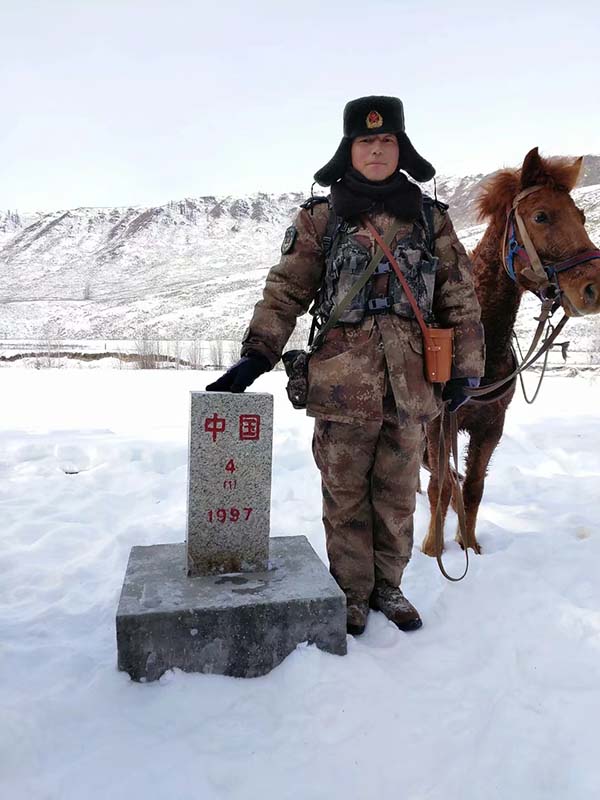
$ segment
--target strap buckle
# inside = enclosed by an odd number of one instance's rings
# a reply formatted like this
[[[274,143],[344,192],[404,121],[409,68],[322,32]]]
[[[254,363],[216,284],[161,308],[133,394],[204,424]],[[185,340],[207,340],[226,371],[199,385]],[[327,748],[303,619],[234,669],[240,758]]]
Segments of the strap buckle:
[[[367,305],[367,311],[374,314],[381,313],[388,310],[392,307],[392,303],[389,297],[379,297],[368,300]]]
[[[377,275],[389,273],[391,270],[390,262],[386,259],[382,259],[375,270],[373,274]]]

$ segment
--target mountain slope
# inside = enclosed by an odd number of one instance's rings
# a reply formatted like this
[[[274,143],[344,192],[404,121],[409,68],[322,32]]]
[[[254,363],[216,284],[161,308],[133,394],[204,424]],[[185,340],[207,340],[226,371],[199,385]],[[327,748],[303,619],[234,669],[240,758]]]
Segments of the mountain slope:
[[[79,208],[42,214],[10,212],[0,215],[0,338],[42,338],[49,329],[65,338],[121,339],[138,337],[142,329],[159,338],[240,339],[270,266],[277,261],[283,233],[304,197],[298,193],[276,195],[261,193],[241,198],[195,197],[157,207]],[[436,183],[438,196],[450,203],[452,217],[465,245],[472,248],[484,229],[475,218],[473,203],[484,175],[455,178],[441,176]],[[600,156],[588,156],[582,180],[573,196],[586,212],[591,238],[600,244]]]

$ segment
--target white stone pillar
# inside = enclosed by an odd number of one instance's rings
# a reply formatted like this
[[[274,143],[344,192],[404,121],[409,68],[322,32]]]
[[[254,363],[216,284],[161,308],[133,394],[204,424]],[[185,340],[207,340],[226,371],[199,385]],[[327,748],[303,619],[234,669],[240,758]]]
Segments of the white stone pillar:
[[[187,534],[187,567],[189,576],[194,576],[238,572],[262,571],[268,569],[273,421],[273,400],[272,395],[253,393],[192,392],[189,449]]]

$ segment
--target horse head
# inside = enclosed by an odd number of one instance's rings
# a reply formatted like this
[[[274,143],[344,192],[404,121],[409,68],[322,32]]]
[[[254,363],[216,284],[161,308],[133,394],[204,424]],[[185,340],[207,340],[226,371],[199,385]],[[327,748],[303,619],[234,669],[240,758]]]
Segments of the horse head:
[[[498,225],[504,225],[503,244],[503,262],[507,273],[522,291],[531,290],[543,298],[554,297],[559,300],[567,316],[578,316],[600,313],[600,250],[596,250],[585,229],[585,214],[576,205],[570,194],[578,179],[584,158],[542,158],[535,147],[525,157],[522,167],[516,170],[502,170],[491,177],[484,187],[477,204],[481,218],[491,217]]]

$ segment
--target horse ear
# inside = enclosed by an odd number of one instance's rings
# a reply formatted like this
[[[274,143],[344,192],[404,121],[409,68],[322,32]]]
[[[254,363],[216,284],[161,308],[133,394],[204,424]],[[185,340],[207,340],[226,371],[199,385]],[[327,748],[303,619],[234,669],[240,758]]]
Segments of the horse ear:
[[[538,151],[538,147],[534,147],[525,157],[521,170],[521,190],[523,190],[543,182],[543,177],[545,172],[543,163]]]
[[[571,165],[571,172],[569,177],[567,181],[569,191],[576,186],[580,176],[582,170],[584,158],[582,155],[581,157],[574,159]]]

